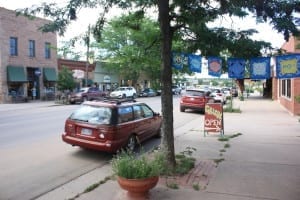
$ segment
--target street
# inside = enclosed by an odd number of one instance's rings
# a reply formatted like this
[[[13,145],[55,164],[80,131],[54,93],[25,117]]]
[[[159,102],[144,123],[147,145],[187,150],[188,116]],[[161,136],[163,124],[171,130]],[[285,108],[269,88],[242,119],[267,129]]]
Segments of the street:
[[[61,134],[64,128],[64,121],[78,105],[52,106],[50,102],[48,106],[36,106],[38,107],[24,105],[24,109],[21,104],[12,109],[3,109],[2,108],[0,118],[0,127],[1,131],[0,138],[0,154],[1,158],[0,163],[0,177],[1,181],[0,188],[0,200],[12,199],[16,200],[20,199],[25,200],[30,199],[34,199],[72,180],[97,168],[100,168],[112,158],[112,155],[107,153],[86,150],[63,143],[61,139]],[[180,128],[184,124],[197,116],[201,118],[204,115],[197,113],[179,113],[179,96],[174,96],[173,100],[174,108],[174,129]],[[148,98],[140,98],[136,100],[146,102],[154,111],[161,112],[161,106],[160,97],[152,97]],[[142,145],[147,149],[150,149],[160,143],[159,139],[154,138]],[[4,108],[6,105],[0,105]],[[28,103],[33,105],[36,103]]]

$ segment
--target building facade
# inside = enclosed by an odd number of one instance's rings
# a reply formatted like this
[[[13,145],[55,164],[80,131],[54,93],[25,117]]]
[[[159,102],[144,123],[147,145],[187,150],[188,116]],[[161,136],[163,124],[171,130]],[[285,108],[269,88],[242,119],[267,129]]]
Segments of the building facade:
[[[277,79],[275,76],[272,81],[273,89],[272,93],[273,95],[273,99],[278,100],[280,104],[284,107],[293,115],[299,115],[300,113],[300,103],[298,103],[295,99],[296,96],[300,96],[300,78],[284,79]],[[288,42],[284,43],[281,49],[285,51],[286,54],[293,53],[300,53],[300,48],[296,47],[300,45],[300,38],[292,37],[290,37]]]
[[[55,90],[55,86],[57,79],[57,54],[56,50],[57,42],[57,37],[56,33],[43,33],[37,29],[44,24],[49,23],[49,21],[41,18],[35,18],[31,20],[23,16],[15,16],[17,12],[0,7],[0,44],[1,48],[0,53],[0,103],[6,103],[13,102],[16,100],[27,100],[47,98],[54,96]]]

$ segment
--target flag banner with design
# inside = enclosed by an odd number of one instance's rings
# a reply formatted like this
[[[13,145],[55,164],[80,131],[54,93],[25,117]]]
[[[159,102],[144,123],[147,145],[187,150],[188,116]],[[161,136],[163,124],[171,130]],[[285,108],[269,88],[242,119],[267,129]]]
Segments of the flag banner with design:
[[[212,76],[220,77],[221,76],[222,68],[222,59],[219,57],[208,57],[208,74]]]
[[[201,73],[201,56],[192,54],[188,54],[188,64],[190,71],[195,72]]]
[[[300,54],[292,54],[288,55],[276,56],[276,77],[280,79],[281,78],[291,78],[300,77]]]
[[[237,58],[228,58],[227,62],[228,68],[228,74],[229,78],[243,79],[245,74],[245,63],[246,65],[245,59]]]
[[[172,67],[174,67],[174,68],[179,70],[183,69],[183,67],[185,60],[185,55],[182,53],[172,52]]]
[[[251,58],[250,61],[250,78],[254,80],[267,79],[269,79],[271,76],[271,70],[270,61],[270,57],[258,57],[256,58]]]

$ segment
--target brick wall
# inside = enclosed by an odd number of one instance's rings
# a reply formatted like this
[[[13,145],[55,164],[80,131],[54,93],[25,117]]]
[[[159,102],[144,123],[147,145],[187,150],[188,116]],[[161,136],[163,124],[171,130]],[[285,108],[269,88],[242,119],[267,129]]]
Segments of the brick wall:
[[[5,102],[8,98],[7,71],[7,65],[19,66],[23,66],[26,72],[26,67],[38,68],[42,70],[43,67],[54,67],[57,71],[57,54],[56,50],[57,42],[57,38],[56,33],[43,33],[37,29],[44,24],[49,22],[48,20],[37,18],[33,20],[29,20],[28,18],[21,16],[16,16],[16,12],[0,7],[0,44],[1,48],[0,57],[0,103]],[[18,56],[10,56],[10,43],[10,37],[14,37],[18,38]],[[28,56],[28,46],[29,40],[35,40],[35,57],[32,58]],[[53,48],[51,48],[51,59],[45,59],[45,44],[46,42],[50,43]],[[43,84],[43,79],[41,75],[39,82],[40,82],[40,89],[42,92]],[[24,87],[28,86],[24,83]]]

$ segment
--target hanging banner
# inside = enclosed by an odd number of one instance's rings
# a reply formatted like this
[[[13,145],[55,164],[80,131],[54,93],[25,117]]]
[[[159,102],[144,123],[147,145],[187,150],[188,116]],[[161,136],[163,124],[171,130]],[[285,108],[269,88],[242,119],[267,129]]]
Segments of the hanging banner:
[[[172,67],[174,67],[176,69],[181,70],[183,67],[185,60],[185,55],[182,53],[172,52],[172,60],[171,64],[172,62]]]
[[[227,62],[228,68],[228,74],[229,78],[232,78],[243,79],[245,74],[245,60],[240,58],[228,58]]]
[[[270,61],[270,57],[260,57],[256,58],[251,58],[250,61],[250,78],[256,80],[265,79],[269,79],[271,76],[270,72],[271,70]]]
[[[222,63],[222,59],[218,57],[208,57],[208,74],[212,76],[220,77],[221,75]]]
[[[276,74],[277,78],[289,78],[300,77],[300,54],[289,54],[291,55],[276,56]]]
[[[201,73],[201,56],[192,54],[188,54],[188,64],[190,71],[195,72]]]

